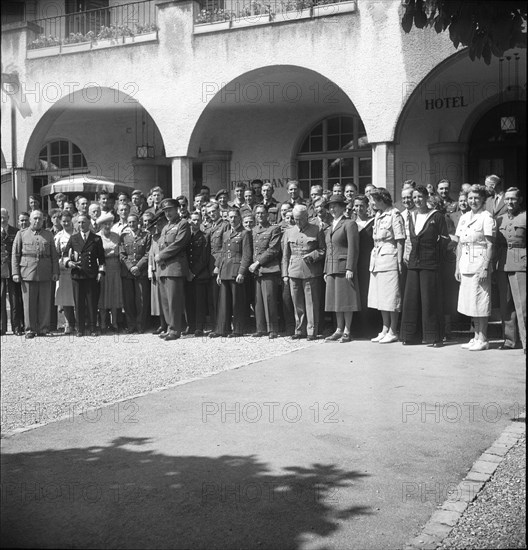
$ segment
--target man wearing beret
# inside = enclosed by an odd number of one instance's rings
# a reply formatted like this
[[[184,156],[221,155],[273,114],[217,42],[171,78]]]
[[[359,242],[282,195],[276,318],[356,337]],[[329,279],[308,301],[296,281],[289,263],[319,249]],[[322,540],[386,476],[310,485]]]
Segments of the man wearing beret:
[[[228,197],[229,195],[227,189],[221,189],[216,193],[215,198],[219,206],[221,212],[223,211],[227,211],[229,210]]]
[[[179,339],[181,335],[182,318],[185,304],[185,281],[189,275],[189,268],[186,250],[191,238],[191,232],[188,221],[180,217],[178,200],[173,199],[164,199],[160,205],[168,222],[163,228],[158,242],[159,252],[155,255],[156,269],[160,287],[160,303],[168,328],[166,333],[161,333],[159,337],[168,341]]]
[[[148,278],[148,257],[151,244],[151,235],[139,227],[139,217],[134,214],[129,214],[127,221],[129,230],[121,234],[120,241],[120,248],[121,274],[123,293],[123,301],[128,333],[134,332],[143,333],[146,328],[148,316],[150,312],[150,286]]]

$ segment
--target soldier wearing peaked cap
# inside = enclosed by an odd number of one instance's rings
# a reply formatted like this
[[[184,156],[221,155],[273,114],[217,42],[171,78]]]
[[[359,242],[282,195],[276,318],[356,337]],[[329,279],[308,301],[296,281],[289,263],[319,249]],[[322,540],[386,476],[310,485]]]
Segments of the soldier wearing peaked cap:
[[[167,333],[161,333],[159,337],[168,341],[180,338],[183,313],[185,301],[184,288],[185,281],[189,274],[189,268],[186,250],[191,237],[191,233],[188,221],[180,217],[178,200],[173,199],[164,199],[159,206],[164,211],[167,223],[163,228],[158,242],[159,250],[155,257],[157,277],[159,278],[160,292],[160,303],[168,328]]]

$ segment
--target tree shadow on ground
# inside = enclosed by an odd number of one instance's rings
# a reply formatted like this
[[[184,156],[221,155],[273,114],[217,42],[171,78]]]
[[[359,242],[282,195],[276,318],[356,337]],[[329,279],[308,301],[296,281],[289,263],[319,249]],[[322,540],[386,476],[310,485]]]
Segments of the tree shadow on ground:
[[[151,443],[149,438],[120,438],[114,440],[109,446],[8,454],[2,456],[2,547],[99,548],[260,548],[298,548],[311,540],[327,537],[338,530],[340,521],[371,512],[367,506],[353,505],[353,491],[349,487],[367,475],[354,471],[345,471],[333,465],[313,464],[310,468],[288,467],[277,473],[254,456],[171,456],[140,448]]]

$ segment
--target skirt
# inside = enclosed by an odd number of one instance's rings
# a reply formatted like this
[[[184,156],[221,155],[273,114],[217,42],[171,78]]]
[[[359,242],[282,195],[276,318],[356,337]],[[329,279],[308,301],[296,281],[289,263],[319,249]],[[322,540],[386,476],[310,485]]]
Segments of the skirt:
[[[56,288],[55,299],[55,306],[64,307],[74,307],[73,286],[72,288],[71,270],[64,267],[60,264],[60,269],[59,280]]]
[[[458,304],[457,308],[460,313],[470,317],[489,317],[491,314],[491,276],[489,273],[487,279],[479,283],[477,274],[461,274],[460,290],[458,297]]]
[[[351,282],[346,279],[344,274],[327,275],[326,285],[325,302],[325,310],[329,312],[352,312],[361,310],[361,300],[356,276]]]
[[[119,261],[117,258],[107,258],[105,268],[107,273],[102,278],[100,286],[100,293],[98,307],[100,309],[118,309],[123,307],[121,273],[121,269]]]
[[[368,298],[368,307],[384,311],[401,311],[401,299],[400,278],[397,270],[391,271],[371,272],[370,276]]]

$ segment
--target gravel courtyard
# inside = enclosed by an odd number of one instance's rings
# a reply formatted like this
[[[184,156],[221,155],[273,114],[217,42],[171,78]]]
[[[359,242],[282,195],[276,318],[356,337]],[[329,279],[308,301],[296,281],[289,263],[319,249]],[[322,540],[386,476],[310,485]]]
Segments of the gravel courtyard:
[[[3,435],[18,429],[41,425],[59,418],[79,414],[90,414],[91,409],[128,398],[245,365],[253,362],[287,353],[322,342],[293,341],[289,338],[270,339],[246,337],[232,339],[211,339],[188,336],[174,342],[165,342],[150,334],[74,338],[74,336],[38,337],[32,341],[16,336],[2,336],[1,357],[2,361],[1,378],[1,430]]]

